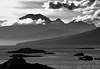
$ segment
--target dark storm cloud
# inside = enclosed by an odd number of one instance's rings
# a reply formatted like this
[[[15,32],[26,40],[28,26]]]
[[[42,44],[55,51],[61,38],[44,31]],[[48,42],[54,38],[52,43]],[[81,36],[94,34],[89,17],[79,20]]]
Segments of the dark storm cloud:
[[[52,3],[54,2],[49,2],[49,8],[56,9],[62,8],[63,6],[63,4],[59,2],[57,2],[57,4]]]
[[[45,2],[43,6],[44,7],[51,9],[55,9],[66,8],[70,10],[77,8],[79,7],[74,4],[75,3],[71,3],[69,4],[66,0],[66,3],[61,2],[57,1],[53,2],[47,1],[49,2]],[[47,7],[47,5],[48,5],[48,6]]]
[[[58,9],[65,8],[69,10],[77,9],[78,8],[82,7],[83,6],[81,5],[89,2],[88,6],[89,5],[90,5],[94,3],[96,1],[94,0],[63,0],[65,1],[60,2],[62,1],[49,1],[44,3],[43,7],[44,7],[48,9]],[[79,2],[81,3],[78,3]]]
[[[97,26],[98,27],[100,27],[100,0],[63,0],[65,1],[60,2],[62,1],[49,1],[44,3],[43,7],[45,7],[45,9],[54,9],[56,12],[57,9],[60,10],[60,8],[63,13],[62,9],[63,10],[64,9],[66,9],[78,12],[81,12],[85,15],[82,16],[78,15],[77,17],[73,17],[73,19],[75,19],[77,21],[84,21],[86,23],[93,24]]]

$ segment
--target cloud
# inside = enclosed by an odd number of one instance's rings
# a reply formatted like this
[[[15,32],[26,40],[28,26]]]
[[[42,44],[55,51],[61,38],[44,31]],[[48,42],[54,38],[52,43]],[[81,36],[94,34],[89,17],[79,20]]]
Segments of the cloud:
[[[35,22],[35,24],[39,24],[46,25],[45,20],[42,20],[41,18],[39,19]]]
[[[10,17],[15,18],[19,15],[15,15],[15,13],[19,12],[17,11],[16,10],[20,9],[18,10],[23,9],[29,9],[38,8],[39,7],[40,9],[40,4],[41,6],[43,2],[47,0],[0,0],[0,18],[3,17],[7,17],[12,18]],[[19,13],[22,14],[24,13]],[[7,11],[7,12],[6,13],[6,11]]]
[[[19,20],[18,19],[17,24],[21,25],[26,24],[24,25],[31,24],[37,25],[40,24],[45,25],[45,20],[43,20],[40,18],[37,20],[33,20],[30,18],[25,18],[27,19]]]
[[[19,20],[18,19],[17,24],[30,24],[35,22],[30,18],[26,18],[28,19]]]
[[[44,9],[59,9],[57,10],[62,9],[66,9],[71,10],[75,8],[78,8],[78,6],[74,3],[72,1],[64,0],[63,2],[57,1],[53,2],[51,1],[45,2],[43,6],[41,6],[46,8]]]
[[[86,5],[85,6],[83,5],[85,7],[83,8],[84,7],[73,10],[75,11],[81,12],[86,15],[83,16],[79,16],[73,19],[76,19],[76,21],[83,21],[87,23],[97,25],[95,26],[100,27],[100,1],[98,0],[93,0]],[[93,3],[92,4],[92,2],[93,2]]]
[[[79,8],[84,8],[91,5],[92,4],[94,4],[92,3],[96,1],[94,0],[63,0],[65,1],[60,2],[62,1],[53,1],[55,2],[51,1],[45,2],[42,7],[45,7],[45,9],[62,9],[60,8],[64,9],[73,10]]]
[[[49,8],[58,9],[63,7],[63,4],[59,2],[55,1],[55,3],[51,2],[47,2],[49,3]]]
[[[80,12],[84,14],[83,16],[78,16],[73,18],[74,20],[79,21],[83,21],[89,24],[93,24],[97,26],[98,27],[100,27],[100,0],[73,0],[75,1],[71,0],[64,0],[63,2],[57,1],[52,2],[50,1],[44,3],[43,7],[45,7],[45,9],[52,9],[56,10],[63,9],[71,10],[76,12]]]
[[[13,18],[9,19],[0,19],[0,26],[2,27],[3,26],[7,26],[20,25],[27,25],[31,24],[38,25],[39,24],[46,25],[45,20],[42,20],[41,18],[37,20],[33,20],[30,18],[25,19],[21,20],[17,19],[11,19]]]
[[[14,25],[17,21],[17,19],[4,19],[0,20],[1,21],[5,21],[1,23],[0,26],[10,26]]]
[[[18,9],[30,9],[41,8],[41,4],[42,5],[44,1],[24,1],[20,2],[21,6],[19,7],[15,7]]]

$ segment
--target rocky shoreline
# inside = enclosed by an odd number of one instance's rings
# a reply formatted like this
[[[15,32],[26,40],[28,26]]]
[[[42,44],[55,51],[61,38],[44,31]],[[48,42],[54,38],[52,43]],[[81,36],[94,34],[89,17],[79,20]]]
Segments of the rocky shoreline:
[[[43,55],[39,55],[36,53],[42,53],[46,55],[47,54],[56,54],[54,53],[43,50],[39,49],[23,48],[20,48],[20,49],[12,51],[8,51],[7,53],[11,53],[13,55],[8,56],[10,57],[10,59],[1,64],[0,65],[0,69],[54,69],[56,68],[49,67],[49,66],[37,63],[32,62],[35,64],[33,64],[27,63],[25,59],[23,58],[34,57],[43,57]],[[32,55],[32,53],[35,53],[37,55]]]
[[[26,60],[21,57],[14,57],[10,59],[2,64],[0,64],[0,69],[54,69],[56,68],[49,67],[49,66],[37,63],[31,64],[26,62]]]

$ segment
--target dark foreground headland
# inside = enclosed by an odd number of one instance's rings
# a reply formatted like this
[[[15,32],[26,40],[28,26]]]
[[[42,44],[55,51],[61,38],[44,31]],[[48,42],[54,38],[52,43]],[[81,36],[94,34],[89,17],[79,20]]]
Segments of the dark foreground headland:
[[[56,68],[49,67],[49,66],[37,63],[33,64],[27,63],[24,59],[20,57],[21,58],[17,57],[13,57],[15,58],[12,58],[2,64],[0,64],[0,69],[54,69]]]

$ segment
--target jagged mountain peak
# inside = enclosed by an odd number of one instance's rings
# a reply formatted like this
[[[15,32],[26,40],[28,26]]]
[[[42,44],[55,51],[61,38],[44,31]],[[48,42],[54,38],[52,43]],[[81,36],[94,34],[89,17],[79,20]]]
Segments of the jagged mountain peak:
[[[41,14],[28,14],[19,18],[20,20],[28,18],[32,18],[30,19],[35,20],[41,19],[46,21],[47,22],[51,22],[51,20],[47,17]]]
[[[55,20],[57,21],[55,22],[58,22],[65,23],[59,18]]]

